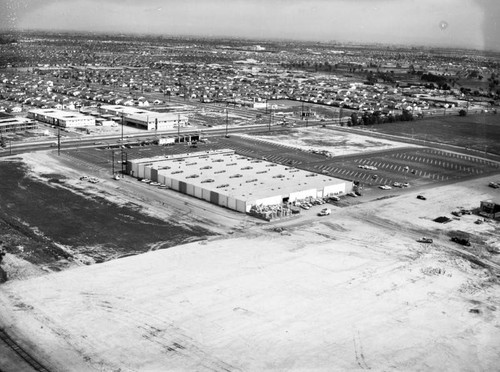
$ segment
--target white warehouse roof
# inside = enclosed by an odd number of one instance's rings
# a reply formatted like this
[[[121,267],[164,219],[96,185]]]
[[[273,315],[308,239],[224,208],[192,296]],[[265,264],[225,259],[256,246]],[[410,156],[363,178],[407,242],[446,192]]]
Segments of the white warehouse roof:
[[[212,151],[152,158],[130,160],[128,170],[131,175],[143,178],[148,178],[161,183],[166,183],[171,187],[185,193],[192,194],[189,190],[201,189],[245,202],[247,206],[262,204],[267,205],[280,203],[286,199],[293,201],[298,199],[344,193],[351,190],[352,182],[277,164],[257,159],[236,155],[233,150]],[[185,192],[179,182],[188,185]]]

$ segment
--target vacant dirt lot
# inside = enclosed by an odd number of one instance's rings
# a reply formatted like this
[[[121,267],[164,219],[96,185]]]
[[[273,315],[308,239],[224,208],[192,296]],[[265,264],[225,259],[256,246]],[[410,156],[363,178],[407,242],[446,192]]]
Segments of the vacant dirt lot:
[[[173,192],[148,188],[132,179],[125,179],[118,182],[111,179],[111,175],[98,166],[90,167],[85,163],[79,163],[65,156],[58,157],[54,154],[41,152],[4,160],[0,164],[1,191],[0,196],[0,240],[8,253],[3,266],[10,279],[29,277],[44,272],[56,271],[75,265],[97,263],[123,256],[161,249],[227,232],[245,221],[245,216],[228,211],[212,210],[217,207],[210,205],[201,205]],[[99,183],[94,184],[79,178],[82,174],[95,176]]]
[[[500,288],[493,256],[485,250],[474,264],[461,253],[464,248],[448,240],[453,230],[467,231],[472,237],[489,235],[498,242],[498,221],[475,225],[473,215],[443,226],[432,221],[436,216],[448,213],[459,205],[468,208],[475,206],[480,200],[494,196],[496,191],[485,186],[485,179],[429,190],[424,203],[411,194],[347,208],[334,208],[332,215],[320,219],[313,213],[278,224],[286,230],[278,234],[271,226],[252,228],[229,239],[192,243],[172,248],[3,285],[0,300],[3,309],[0,323],[18,339],[24,340],[34,354],[54,371],[95,369],[131,371],[160,370],[166,366],[172,370],[345,370],[362,369],[385,370],[495,370],[500,349],[498,334],[500,299]],[[434,237],[433,245],[415,242],[423,235]],[[484,242],[475,241],[471,250],[480,248]]]

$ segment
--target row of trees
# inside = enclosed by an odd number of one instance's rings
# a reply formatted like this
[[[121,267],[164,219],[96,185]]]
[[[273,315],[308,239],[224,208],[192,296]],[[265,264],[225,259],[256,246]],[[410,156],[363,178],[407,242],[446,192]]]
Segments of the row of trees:
[[[361,115],[355,112],[351,114],[351,116],[346,126],[351,126],[368,125],[388,123],[406,121],[410,121],[414,120],[414,116],[411,112],[407,110],[403,110],[401,114],[394,114],[384,115],[379,111],[369,112],[365,112]]]

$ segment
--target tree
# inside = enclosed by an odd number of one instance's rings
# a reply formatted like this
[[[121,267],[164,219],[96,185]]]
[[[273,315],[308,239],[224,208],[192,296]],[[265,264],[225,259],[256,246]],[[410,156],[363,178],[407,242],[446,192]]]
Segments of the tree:
[[[460,111],[459,109],[459,116],[465,116],[467,115],[467,111],[465,109],[461,109]]]
[[[358,125],[358,116],[356,112],[353,112],[351,115],[351,124],[354,126]]]

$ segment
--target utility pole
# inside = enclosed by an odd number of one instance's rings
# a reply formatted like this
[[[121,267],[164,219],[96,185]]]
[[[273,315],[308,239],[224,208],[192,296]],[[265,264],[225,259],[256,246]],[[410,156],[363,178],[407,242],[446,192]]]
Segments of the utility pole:
[[[57,146],[58,144],[58,156],[60,156],[60,144],[61,146],[60,137],[61,139],[60,134],[60,127],[58,124],[58,134],[57,136],[58,142]]]
[[[115,161],[114,154],[114,150],[111,151],[112,155],[112,173],[113,177],[115,173],[114,165]]]
[[[228,137],[228,108],[225,109],[226,117],[226,131],[225,136]]]
[[[121,116],[121,126],[122,124],[121,131],[121,142],[120,146],[121,152],[121,158],[120,156],[121,162],[121,173],[124,174],[124,154],[123,147],[124,147],[123,143],[124,125],[124,113],[122,109]]]
[[[269,127],[269,131],[271,131],[272,120],[273,110],[271,106],[270,112],[270,116]]]
[[[178,141],[180,144],[180,114],[178,114],[178,123],[177,121],[178,127]]]

